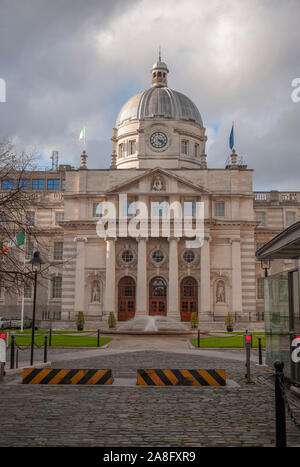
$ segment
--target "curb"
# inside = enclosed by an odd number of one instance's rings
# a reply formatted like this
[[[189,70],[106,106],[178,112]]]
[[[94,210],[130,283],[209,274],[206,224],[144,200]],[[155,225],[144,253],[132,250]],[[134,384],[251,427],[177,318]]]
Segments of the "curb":
[[[5,370],[5,376],[9,376],[17,374],[22,373],[24,368],[43,368],[48,366],[52,364],[52,362],[45,362],[47,363],[42,363],[36,364],[32,366],[29,365],[13,369],[9,369]]]

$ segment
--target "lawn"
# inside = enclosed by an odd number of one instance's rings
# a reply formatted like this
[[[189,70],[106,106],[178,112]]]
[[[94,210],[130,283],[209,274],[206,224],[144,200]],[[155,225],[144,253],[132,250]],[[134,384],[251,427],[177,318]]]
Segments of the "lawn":
[[[52,346],[73,347],[97,347],[97,335],[93,336],[81,336],[78,332],[78,335],[60,335],[52,334]],[[15,339],[15,343],[19,346],[27,346],[31,345],[31,334],[27,333],[20,334],[16,333]],[[43,346],[46,333],[41,334],[37,333],[35,335],[34,341],[37,346]],[[100,335],[100,347],[104,345],[109,342],[112,338],[102,337]],[[9,345],[11,342],[11,335],[9,339]],[[49,334],[48,336],[48,345],[49,343]]]
[[[200,347],[217,348],[244,348],[243,341],[243,336],[239,335],[240,336],[236,335],[231,337],[200,337]],[[258,348],[258,337],[255,335],[253,335],[253,348]],[[191,342],[196,348],[198,345],[198,338],[192,338]],[[265,337],[262,337],[261,340],[262,347],[265,347]]]

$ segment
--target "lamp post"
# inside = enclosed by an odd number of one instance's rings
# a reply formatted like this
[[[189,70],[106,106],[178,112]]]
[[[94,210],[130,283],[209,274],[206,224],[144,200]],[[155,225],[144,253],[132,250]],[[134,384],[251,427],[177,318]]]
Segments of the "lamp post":
[[[45,262],[40,258],[40,254],[37,250],[36,252],[34,252],[33,256],[30,262],[32,266],[32,270],[34,273],[34,291],[33,304],[32,325],[32,331],[31,346],[30,365],[33,366],[34,341],[35,321],[36,301],[37,279],[37,275],[41,270],[41,265]]]

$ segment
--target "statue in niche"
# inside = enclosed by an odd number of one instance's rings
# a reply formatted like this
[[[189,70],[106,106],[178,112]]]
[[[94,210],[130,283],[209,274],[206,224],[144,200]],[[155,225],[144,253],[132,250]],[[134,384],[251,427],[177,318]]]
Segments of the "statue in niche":
[[[159,175],[158,175],[154,177],[152,181],[152,190],[156,191],[160,191],[164,190],[164,182],[163,178]]]
[[[91,302],[100,302],[100,286],[98,281],[96,280],[94,280],[92,284],[91,291]]]
[[[224,303],[225,301],[225,286],[224,281],[218,281],[216,291],[216,302],[219,303]]]

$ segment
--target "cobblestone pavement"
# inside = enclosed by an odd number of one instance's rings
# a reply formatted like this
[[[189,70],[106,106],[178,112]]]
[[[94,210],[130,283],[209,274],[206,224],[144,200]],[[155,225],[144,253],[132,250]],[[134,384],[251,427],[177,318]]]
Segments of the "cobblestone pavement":
[[[21,376],[13,377],[0,386],[0,446],[173,446],[275,446],[274,391],[267,385],[261,383],[260,376],[272,383],[272,371],[251,365],[253,384],[247,384],[245,379],[244,350],[220,351],[186,350],[182,353],[169,352],[158,350],[114,351],[113,347],[107,353],[86,358],[87,352],[74,354],[78,359],[54,361],[55,351],[51,357],[53,367],[78,368],[112,368],[115,378],[136,378],[136,368],[226,368],[228,378],[239,384],[238,388],[162,387],[75,386],[69,385],[60,386],[24,385],[19,384]],[[300,432],[287,417],[287,438],[289,446],[300,445]],[[300,419],[300,409],[294,409],[298,419]]]

